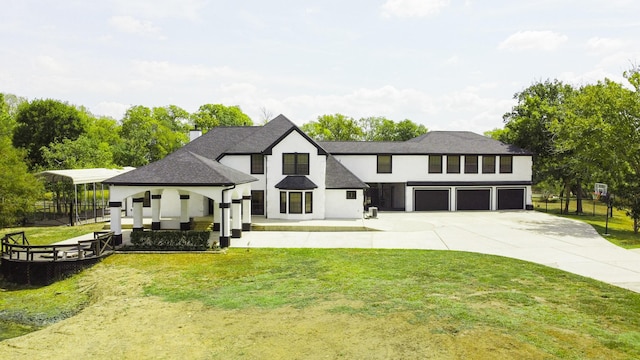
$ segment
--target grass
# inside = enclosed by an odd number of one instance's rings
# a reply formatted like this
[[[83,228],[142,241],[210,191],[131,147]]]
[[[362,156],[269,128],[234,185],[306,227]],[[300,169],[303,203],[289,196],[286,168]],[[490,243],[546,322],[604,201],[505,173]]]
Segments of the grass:
[[[584,214],[575,214],[575,212],[570,212],[570,214],[560,214],[560,201],[547,203],[534,199],[533,203],[535,210],[574,219],[585,222],[593,226],[597,232],[611,242],[621,247],[629,249],[640,248],[640,234],[633,233],[633,220],[625,214],[624,210],[614,209],[614,217],[609,217],[607,226],[606,207],[603,203],[597,202],[594,210],[593,202],[590,200],[585,201],[583,205]],[[575,199],[572,199],[570,209],[575,209]]]
[[[580,358],[588,351],[610,356],[640,358],[640,295],[593,280],[539,265],[512,259],[462,252],[399,250],[254,249],[250,252],[232,249],[226,256],[213,256],[205,254],[157,255],[124,255],[111,257],[104,262],[111,266],[133,268],[150,274],[153,282],[144,289],[146,294],[160,297],[170,302],[198,301],[212,307],[241,310],[255,307],[270,309],[288,306],[301,309],[316,304],[336,302],[328,311],[377,318],[399,313],[409,314],[410,324],[428,327],[432,333],[455,335],[471,329],[487,329],[491,332],[508,334],[553,356]]]
[[[65,226],[67,225],[48,227],[20,227],[0,229],[0,238],[6,234],[24,231],[28,240],[31,245],[46,245],[68,239],[103,229],[105,223],[94,223],[76,226]]]

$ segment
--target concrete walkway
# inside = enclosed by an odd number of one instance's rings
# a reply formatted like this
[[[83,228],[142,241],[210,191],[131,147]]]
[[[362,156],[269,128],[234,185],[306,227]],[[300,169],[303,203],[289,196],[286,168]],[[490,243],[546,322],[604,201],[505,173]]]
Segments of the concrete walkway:
[[[266,226],[299,226],[301,231],[261,231],[243,232],[241,239],[231,239],[231,247],[280,248],[371,248],[455,250],[497,255],[529,261],[588,277],[640,293],[640,253],[615,246],[600,236],[589,224],[532,211],[512,212],[448,212],[418,213],[390,212],[380,213],[378,219],[366,219],[351,221],[329,220],[306,222],[283,222],[255,219],[256,223]],[[322,224],[332,229],[332,232],[304,232],[305,227]],[[365,227],[379,231],[340,231],[340,227],[351,228],[355,226]]]

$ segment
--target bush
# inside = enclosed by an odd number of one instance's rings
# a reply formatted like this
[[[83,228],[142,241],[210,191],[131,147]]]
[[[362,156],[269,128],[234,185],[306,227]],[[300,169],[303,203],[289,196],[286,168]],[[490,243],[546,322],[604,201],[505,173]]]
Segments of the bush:
[[[131,233],[131,241],[132,245],[129,249],[140,250],[176,250],[183,251],[206,250],[208,247],[208,242],[210,235],[210,231],[135,231]]]

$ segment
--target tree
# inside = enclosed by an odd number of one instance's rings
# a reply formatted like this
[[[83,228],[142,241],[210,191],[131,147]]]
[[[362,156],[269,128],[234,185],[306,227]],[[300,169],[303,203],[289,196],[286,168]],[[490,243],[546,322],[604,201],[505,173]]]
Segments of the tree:
[[[99,142],[86,135],[81,135],[78,139],[74,140],[65,139],[61,142],[57,143],[53,143],[48,147],[41,148],[43,159],[43,168],[48,169],[70,169],[93,168],[105,167],[106,168],[114,167],[113,160],[113,156],[109,144],[103,142]]]
[[[419,136],[427,133],[428,129],[424,125],[420,124],[419,125],[408,119],[406,119],[396,124],[395,133],[393,139],[395,141],[405,141]]]
[[[184,145],[187,141],[186,126],[179,121],[180,115],[172,109],[170,113],[166,108],[157,108],[151,109],[138,105],[128,109],[123,119],[120,134],[122,141],[114,150],[114,158],[117,165],[124,166],[131,166],[138,167],[159,160]]]
[[[88,123],[86,114],[80,111],[75,107],[66,103],[50,99],[36,100],[20,104],[16,116],[16,125],[13,136],[13,142],[14,146],[25,149],[30,168],[33,169],[44,164],[41,149],[53,143],[61,142],[65,139],[75,140],[85,131]]]
[[[9,114],[9,107],[7,103],[6,105],[4,94],[0,93],[0,138],[8,138],[10,139],[13,133],[15,125],[15,121],[13,117]]]
[[[239,106],[226,106],[219,104],[206,104],[199,107],[198,111],[192,115],[192,120],[194,124],[200,128],[203,132],[207,132],[211,128],[219,126],[252,126],[253,122],[249,116],[242,112]]]
[[[317,121],[313,121],[303,124],[301,129],[311,137],[320,141],[353,141],[362,139],[363,133],[361,129],[353,118],[338,113],[333,115],[322,115],[317,118]]]

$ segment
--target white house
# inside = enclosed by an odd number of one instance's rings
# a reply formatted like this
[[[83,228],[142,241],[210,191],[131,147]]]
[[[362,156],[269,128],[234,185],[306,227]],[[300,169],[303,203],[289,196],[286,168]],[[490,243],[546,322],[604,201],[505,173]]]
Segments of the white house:
[[[190,217],[212,216],[215,231],[220,231],[220,244],[228,247],[229,237],[240,237],[243,231],[250,231],[251,215],[293,220],[337,218],[361,218],[365,209],[372,205],[382,210],[433,211],[526,209],[531,206],[531,154],[524,150],[469,132],[430,132],[417,138],[402,142],[316,142],[281,114],[263,126],[247,127],[218,127],[196,138],[179,150],[156,162],[105,181],[110,187],[110,205],[112,209],[112,228],[121,238],[121,207],[127,202],[128,215],[134,219],[134,230],[142,230],[142,217],[152,217],[152,229],[176,228],[188,229]]]

